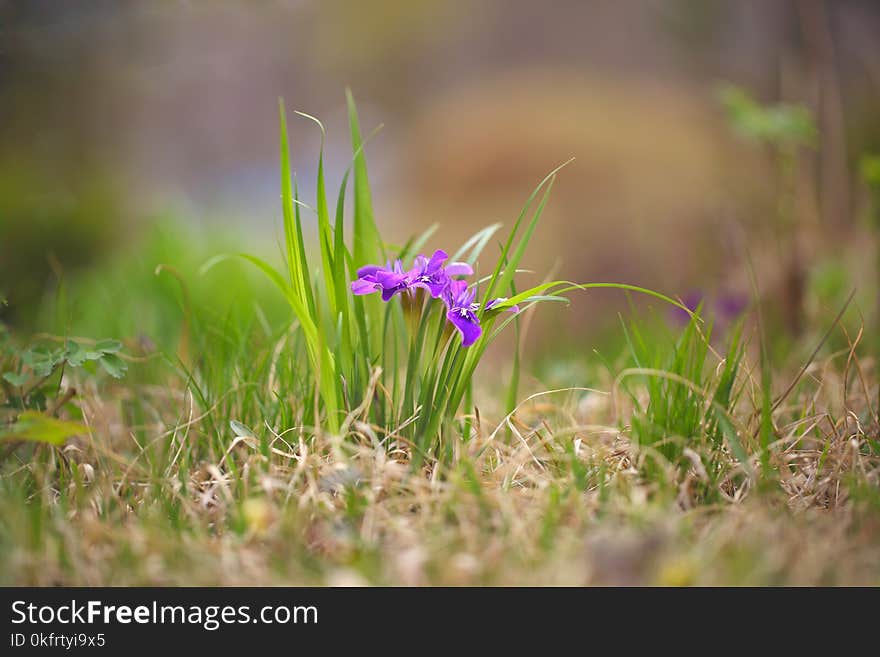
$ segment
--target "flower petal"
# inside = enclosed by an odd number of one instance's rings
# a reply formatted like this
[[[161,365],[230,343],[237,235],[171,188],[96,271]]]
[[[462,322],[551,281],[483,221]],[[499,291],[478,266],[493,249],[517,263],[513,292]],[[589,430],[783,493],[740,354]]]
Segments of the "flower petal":
[[[441,294],[444,302],[450,310],[458,305],[458,300],[464,290],[466,289],[467,285],[466,281],[453,279],[448,284]]]
[[[439,298],[446,288],[449,282],[448,276],[435,276],[428,282],[423,285],[428,289],[428,290],[433,298]]]
[[[426,273],[432,273],[440,269],[445,261],[448,257],[447,253],[442,250],[436,250],[428,262],[426,268]]]
[[[403,283],[407,280],[407,276],[401,273],[397,273],[381,270],[375,273],[375,278],[376,282],[386,289],[396,287]]]
[[[353,294],[358,295],[362,295],[372,293],[381,288],[375,281],[359,278],[351,283],[351,289]]]
[[[462,262],[453,262],[446,266],[445,269],[446,273],[450,276],[460,276],[458,275],[468,276],[473,275],[474,272],[472,268],[469,264]]]
[[[413,261],[413,268],[409,271],[415,272],[419,274],[423,273],[426,269],[428,264],[428,260],[425,256],[420,254],[415,257]]]
[[[375,275],[375,273],[383,269],[383,268],[377,265],[367,265],[358,269],[357,274],[358,278],[363,278]]]
[[[447,319],[460,331],[462,338],[462,346],[467,347],[474,343],[483,333],[478,321],[471,319],[472,315],[468,316],[463,316],[459,313],[454,311],[447,312]]]

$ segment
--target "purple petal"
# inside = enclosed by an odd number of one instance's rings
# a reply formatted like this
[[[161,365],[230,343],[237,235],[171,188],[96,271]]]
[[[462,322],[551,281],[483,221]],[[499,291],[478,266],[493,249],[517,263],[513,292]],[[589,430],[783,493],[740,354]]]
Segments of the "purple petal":
[[[424,284],[433,298],[439,298],[446,288],[449,282],[447,277],[434,277],[431,281]]]
[[[466,289],[467,285],[466,281],[460,280],[450,280],[446,288],[443,290],[442,295],[444,301],[450,310],[459,305],[458,300],[464,290]]]
[[[417,280],[412,283],[411,287],[423,288],[429,292],[432,298],[439,298],[444,295],[444,301],[446,301],[445,294],[447,290],[448,283],[448,279],[441,278],[434,276],[436,277],[430,277],[426,280]]]
[[[426,272],[429,262],[427,258],[423,255],[419,255],[414,258],[413,268],[410,271],[416,275],[420,275]]]
[[[375,273],[383,269],[383,268],[377,265],[368,265],[358,269],[357,274],[358,278],[363,278],[375,275]]]
[[[459,312],[451,311],[447,313],[447,319],[460,331],[462,338],[462,346],[467,347],[474,343],[481,335],[482,331],[478,321],[471,319],[472,315],[464,316]]]
[[[456,276],[461,275],[468,276],[473,275],[474,272],[471,266],[463,262],[454,262],[445,267],[446,273],[450,276]]]
[[[375,275],[375,281],[386,289],[396,287],[408,279],[405,274],[380,270]]]
[[[432,273],[440,269],[448,256],[443,250],[436,250],[427,264],[426,271],[428,273]]]
[[[352,294],[359,295],[369,294],[378,290],[380,286],[374,281],[359,278],[351,283]]]
[[[460,294],[457,300],[456,305],[463,307],[469,307],[473,302],[475,298],[476,294],[476,289],[468,288],[466,282],[462,280],[462,283],[465,283],[463,291]]]

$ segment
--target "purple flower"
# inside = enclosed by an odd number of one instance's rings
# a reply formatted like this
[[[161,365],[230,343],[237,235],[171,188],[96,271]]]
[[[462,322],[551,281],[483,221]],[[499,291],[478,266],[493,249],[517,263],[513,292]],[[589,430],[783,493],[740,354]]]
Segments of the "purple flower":
[[[408,272],[412,287],[420,287],[428,290],[433,298],[439,298],[449,283],[452,276],[473,274],[473,270],[468,264],[460,262],[450,263],[447,267],[442,267],[448,256],[443,250],[437,250],[429,260],[423,254],[415,257],[413,269]]]
[[[385,268],[375,265],[369,265],[357,270],[358,278],[351,285],[352,293],[360,295],[381,291],[383,300],[388,301],[399,292],[418,287],[428,290],[432,297],[439,298],[453,276],[474,274],[472,268],[466,263],[456,262],[444,267],[443,264],[448,256],[443,250],[437,250],[430,259],[421,254],[415,258],[413,268],[405,273],[401,260],[396,260],[393,266],[388,262]]]
[[[462,346],[467,347],[474,343],[483,333],[476,313],[479,309],[480,304],[475,301],[476,291],[468,287],[466,280],[451,280],[443,293],[443,299],[448,308],[447,319],[460,331],[462,338]],[[496,298],[486,303],[486,311],[507,300],[506,298]],[[518,312],[519,307],[515,305],[505,309],[514,312]]]
[[[702,292],[697,290],[692,290],[680,298],[682,303],[691,313],[695,312],[703,301],[704,296]],[[670,311],[676,323],[684,325],[690,322],[691,314],[682,308],[676,307]]]
[[[388,301],[396,294],[410,287],[411,283],[408,274],[403,271],[402,264],[398,258],[392,267],[388,262],[385,268],[374,265],[368,265],[358,270],[358,278],[351,285],[352,292],[356,295],[362,295],[381,291],[383,301]]]
[[[703,311],[711,313],[715,318],[717,327],[721,330],[727,327],[744,313],[748,306],[748,297],[735,293],[722,293],[708,300],[700,290],[692,290],[681,298],[684,306],[688,308],[691,312],[695,312],[703,303]],[[680,308],[674,308],[673,317],[676,323],[687,324],[690,320],[690,314]]]
[[[443,299],[447,306],[447,318],[462,335],[462,345],[466,347],[471,345],[481,336],[482,332],[476,313],[480,305],[474,301],[475,291],[469,288],[466,281],[460,280],[452,280],[444,291]]]
[[[733,293],[729,293],[721,296],[717,301],[717,312],[722,319],[729,322],[734,320],[744,313],[748,306],[749,302],[748,298],[744,295]]]
[[[421,254],[415,257],[412,270],[404,271],[401,260],[396,260],[393,266],[388,262],[384,268],[376,265],[369,265],[357,270],[358,278],[351,283],[351,290],[356,296],[381,291],[383,300],[387,302],[397,293],[418,288],[426,289],[433,298],[441,298],[447,307],[447,318],[461,333],[463,347],[471,346],[481,335],[482,331],[477,314],[481,305],[475,301],[476,291],[468,286],[467,282],[453,277],[473,275],[473,268],[465,262],[455,262],[443,266],[449,255],[442,250],[436,250],[430,259]],[[496,298],[486,303],[485,310],[490,310],[505,302],[507,298]],[[516,304],[504,309],[514,312],[520,311]]]

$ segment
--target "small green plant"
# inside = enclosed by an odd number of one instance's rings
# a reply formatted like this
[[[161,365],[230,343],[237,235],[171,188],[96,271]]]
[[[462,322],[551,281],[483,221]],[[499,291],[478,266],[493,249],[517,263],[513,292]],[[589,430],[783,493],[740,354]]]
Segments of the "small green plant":
[[[868,192],[867,220],[874,234],[876,273],[878,282],[880,279],[880,155],[874,154],[864,154],[860,161],[860,172],[862,180]],[[875,327],[880,325],[880,301],[874,310],[875,314]],[[874,338],[874,351],[880,359],[880,339]],[[878,392],[878,401],[880,401],[880,392]],[[875,334],[880,332],[875,330]]]
[[[860,171],[861,177],[869,193],[869,202],[868,217],[871,224],[877,231],[880,231],[880,155],[872,154],[866,154],[861,157],[860,164]]]
[[[285,273],[249,254],[238,254],[262,270],[280,289],[292,309],[302,339],[297,342],[304,378],[316,382],[304,391],[302,424],[338,435],[365,435],[376,430],[410,444],[413,463],[454,454],[457,436],[469,438],[467,420],[456,428],[457,414],[462,405],[470,406],[473,375],[488,345],[507,325],[516,324],[519,314],[542,302],[566,302],[565,293],[578,289],[613,287],[647,293],[679,306],[672,298],[634,286],[612,283],[575,284],[564,281],[548,282],[518,291],[513,280],[547,202],[560,166],[547,175],[530,195],[487,275],[478,276],[472,285],[460,278],[480,269],[480,257],[500,226],[495,224],[478,231],[450,257],[438,250],[430,260],[419,253],[437,227],[409,240],[390,257],[391,247],[382,239],[374,218],[364,147],[354,101],[348,93],[348,103],[353,159],[341,182],[333,216],[327,200],[323,161],[323,125],[312,116],[296,113],[315,122],[322,130],[322,149],[318,159],[316,199],[314,207],[302,201],[292,177],[284,105],[280,103],[280,134]],[[303,236],[303,214],[308,212],[316,215],[320,267],[311,266]],[[351,245],[345,240],[345,200],[350,174],[354,193]],[[515,399],[517,376],[513,376],[507,398]],[[206,269],[228,256],[220,256],[206,263]],[[413,269],[405,270],[403,263],[413,260]],[[369,293],[382,291],[382,299]]]
[[[635,407],[631,422],[631,434],[641,453],[640,467],[649,481],[672,483],[681,479],[674,471],[693,473],[695,498],[701,501],[718,501],[723,484],[730,481],[731,463],[738,462],[745,472],[751,474],[748,456],[732,419],[732,412],[742,391],[737,379],[744,353],[742,341],[742,324],[738,322],[728,334],[726,352],[723,357],[710,349],[711,326],[702,327],[699,307],[670,350],[660,348],[650,340],[635,321],[625,330],[634,367],[621,373],[620,378]],[[643,383],[642,389],[632,386],[628,381],[632,376]],[[719,366],[712,368],[709,363],[720,357]]]
[[[727,84],[719,88],[719,97],[727,111],[730,122],[738,133],[749,139],[764,143],[777,150],[790,151],[802,146],[815,147],[818,135],[811,113],[806,107],[798,104],[783,103],[763,105],[758,102],[745,90],[737,86]]]
[[[783,322],[790,333],[799,334],[803,324],[803,311],[806,281],[806,269],[801,252],[795,208],[798,157],[801,149],[817,147],[818,131],[810,111],[802,105],[789,103],[761,104],[742,88],[732,85],[722,85],[718,94],[733,130],[746,139],[766,146],[769,150],[775,166],[779,185],[776,202],[776,217],[772,224],[785,276],[781,301],[781,311]]]
[[[0,323],[0,381],[4,394],[0,409],[0,441],[14,441],[25,440],[61,444],[70,436],[84,432],[85,427],[78,423],[60,420],[57,415],[68,406],[76,392],[71,388],[62,391],[61,379],[66,368],[81,368],[94,371],[97,365],[114,378],[122,378],[128,367],[119,355],[123,345],[116,340],[88,341],[67,339],[62,346],[43,340],[24,348],[16,347],[7,328]],[[71,407],[71,411],[75,414],[79,411]]]

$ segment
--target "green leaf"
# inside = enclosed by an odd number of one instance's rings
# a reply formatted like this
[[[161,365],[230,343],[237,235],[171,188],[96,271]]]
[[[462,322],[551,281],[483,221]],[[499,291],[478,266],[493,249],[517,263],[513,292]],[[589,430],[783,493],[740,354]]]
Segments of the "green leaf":
[[[42,442],[54,445],[61,445],[69,438],[78,434],[86,433],[87,429],[84,425],[74,422],[64,421],[33,411],[26,411],[21,414],[16,422],[11,425],[0,427],[0,441],[9,441],[22,440]]]
[[[19,387],[23,386],[27,382],[29,378],[27,375],[21,374],[17,374],[13,372],[7,372],[3,374],[3,379],[5,380],[14,386]]]
[[[818,133],[813,116],[809,109],[801,105],[784,103],[763,105],[759,103],[743,88],[727,84],[719,89],[718,95],[728,114],[728,118],[735,130],[745,137],[758,141],[762,141],[778,146],[816,146]]]
[[[239,437],[255,437],[256,435],[249,427],[242,423],[234,419],[230,421],[230,426],[234,434]]]
[[[468,251],[470,251],[465,261],[473,267],[477,259],[494,233],[501,227],[501,223],[495,223],[479,231],[466,242],[462,246],[459,250],[454,253],[450,259],[453,262],[461,260]]]
[[[93,350],[107,354],[116,353],[122,350],[123,346],[120,341],[112,339],[105,339],[94,345]]]
[[[33,370],[36,375],[40,377],[48,377],[64,359],[62,351],[51,351],[45,347],[34,347],[24,352],[22,356],[22,362]]]
[[[321,130],[321,145],[317,168],[316,210],[318,221],[320,249],[324,282],[330,304],[331,314],[335,317],[338,311],[338,304],[334,282],[334,255],[333,251],[334,245],[327,201],[323,159],[325,135],[325,129],[320,120],[315,117],[297,110],[296,114],[315,122]]]
[[[64,356],[68,363],[69,364],[74,367],[79,367],[83,365],[86,360],[93,360],[100,356],[100,353],[94,358],[90,358],[88,352],[82,349],[80,345],[73,341],[68,341],[65,351]]]
[[[516,255],[509,257],[509,253],[523,220],[536,197],[545,186],[551,187],[557,173],[573,160],[569,160],[552,170],[536,187],[523,206],[509,234],[506,242],[502,249],[498,262],[490,280],[480,307],[480,315],[482,315],[485,305],[495,290],[497,285],[503,295],[510,282],[518,264],[519,259]],[[549,195],[548,188],[532,218],[525,237],[520,239],[520,244],[517,248],[520,257],[542,212]],[[506,264],[509,271],[502,276],[502,269]],[[499,281],[499,276],[506,280]]]
[[[118,379],[123,377],[124,374],[127,370],[127,364],[115,354],[104,354],[99,360],[104,369],[113,377]]]
[[[357,268],[367,264],[384,262],[384,250],[374,218],[365,156],[361,149],[362,140],[355,102],[350,90],[346,90],[352,144],[352,148],[355,153],[354,165],[354,240],[352,253]]]
[[[280,169],[281,173],[283,221],[285,236],[286,257],[292,289],[294,293],[303,304],[311,311],[313,304],[309,303],[310,291],[302,235],[300,218],[295,190],[293,185],[287,128],[286,115],[283,100],[279,98],[280,152]],[[313,312],[309,315],[314,319]]]

